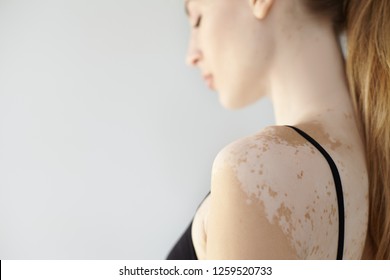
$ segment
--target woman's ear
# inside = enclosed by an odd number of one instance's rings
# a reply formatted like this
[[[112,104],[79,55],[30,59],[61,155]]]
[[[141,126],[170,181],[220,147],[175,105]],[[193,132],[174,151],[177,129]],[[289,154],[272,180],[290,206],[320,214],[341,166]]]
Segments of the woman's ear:
[[[274,2],[274,0],[249,0],[250,8],[251,8],[254,15],[257,19],[263,19],[267,16],[270,9]]]

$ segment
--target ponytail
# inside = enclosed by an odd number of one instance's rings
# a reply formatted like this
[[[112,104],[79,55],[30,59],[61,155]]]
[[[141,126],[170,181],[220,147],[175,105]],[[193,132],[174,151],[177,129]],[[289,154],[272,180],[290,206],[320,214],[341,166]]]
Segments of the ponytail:
[[[362,125],[362,131],[364,136],[369,182],[369,200],[370,204],[369,219],[369,229],[368,233],[374,244],[374,259],[390,259],[390,0],[370,0],[360,1],[350,0],[345,3],[346,28],[348,44],[347,73],[351,97],[359,120]]]
[[[331,20],[336,34],[339,35],[345,29],[347,37],[347,54],[346,69],[351,97],[365,144],[369,184],[369,217],[368,238],[373,241],[373,249],[374,259],[390,259],[390,0],[302,0],[309,11],[317,15]]]

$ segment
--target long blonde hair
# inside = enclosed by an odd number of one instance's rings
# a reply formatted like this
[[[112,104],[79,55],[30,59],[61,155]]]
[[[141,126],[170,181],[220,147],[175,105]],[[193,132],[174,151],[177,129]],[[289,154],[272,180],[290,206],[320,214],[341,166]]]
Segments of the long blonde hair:
[[[306,7],[312,12],[320,16],[330,18],[333,22],[336,34],[345,29],[347,35],[348,55],[346,63],[346,70],[351,98],[364,135],[369,182],[369,197],[370,207],[368,232],[374,244],[374,259],[390,259],[390,0],[366,0],[362,1],[350,0],[304,0]]]

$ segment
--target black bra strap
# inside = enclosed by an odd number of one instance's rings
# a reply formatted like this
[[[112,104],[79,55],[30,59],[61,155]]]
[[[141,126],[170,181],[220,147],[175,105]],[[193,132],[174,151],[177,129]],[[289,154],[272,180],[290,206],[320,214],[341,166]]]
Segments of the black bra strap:
[[[331,169],[335,184],[337,198],[339,218],[339,230],[338,243],[337,256],[337,260],[343,260],[344,242],[344,233],[345,229],[344,212],[344,201],[341,181],[339,173],[335,163],[328,153],[325,150],[322,146],[307,134],[301,130],[297,128],[292,126],[286,125],[286,126],[291,128],[298,132],[302,136],[306,139],[319,150],[326,159]]]

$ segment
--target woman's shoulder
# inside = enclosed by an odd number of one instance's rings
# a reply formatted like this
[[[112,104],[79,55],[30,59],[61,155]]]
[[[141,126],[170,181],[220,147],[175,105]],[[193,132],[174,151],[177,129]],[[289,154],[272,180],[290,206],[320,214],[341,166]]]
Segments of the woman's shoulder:
[[[318,150],[305,139],[291,128],[286,126],[269,126],[258,132],[249,136],[244,137],[233,142],[222,149],[215,158],[212,171],[213,175],[225,176],[228,173],[236,179],[240,186],[249,196],[259,198],[266,204],[274,203],[278,204],[299,203],[302,196],[297,196],[293,194],[298,194],[308,187],[318,184],[318,182],[329,182],[329,172],[320,172],[320,170],[329,170]],[[269,209],[276,206],[269,205]]]
[[[262,231],[266,225],[269,230],[269,240],[275,247],[276,243],[285,244],[283,251],[294,252],[297,258],[332,258],[333,251],[329,249],[329,245],[337,243],[333,233],[337,232],[335,196],[332,190],[332,183],[327,172],[319,172],[319,169],[327,169],[326,163],[318,155],[318,151],[301,136],[290,127],[282,126],[269,126],[255,134],[237,140],[223,148],[215,159],[212,172],[212,194],[216,205],[230,205],[228,209],[235,209],[233,213],[245,212],[245,219],[258,220],[260,215],[264,217],[263,223],[248,223],[251,231]],[[324,223],[329,224],[326,228],[330,237],[324,242]],[[278,240],[271,235],[276,232],[280,232]],[[246,211],[247,205],[255,211]],[[260,247],[265,245],[259,240]]]
[[[220,167],[228,165],[236,171],[246,169],[250,172],[257,170],[259,175],[267,176],[271,176],[275,175],[280,176],[281,172],[289,172],[296,167],[298,163],[302,163],[313,158],[316,149],[311,145],[301,136],[291,128],[286,126],[269,126],[256,133],[239,139],[222,148],[215,158],[213,165],[215,171]]]

